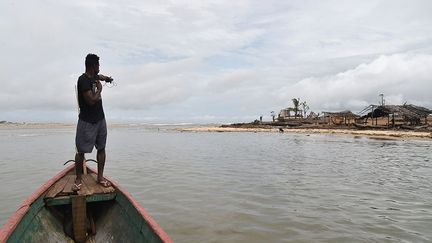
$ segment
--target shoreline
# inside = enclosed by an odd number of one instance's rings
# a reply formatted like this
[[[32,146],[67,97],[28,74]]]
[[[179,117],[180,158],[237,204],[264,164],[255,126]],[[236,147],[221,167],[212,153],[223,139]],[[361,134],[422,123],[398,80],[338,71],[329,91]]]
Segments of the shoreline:
[[[19,129],[62,129],[69,128],[76,129],[77,124],[75,123],[3,123],[1,124],[0,125],[0,130]],[[107,124],[107,127],[110,128],[125,127],[128,125],[115,123],[113,124]]]
[[[389,130],[365,130],[337,128],[284,128],[284,133],[311,134],[325,134],[338,135],[361,136],[377,139],[388,140],[411,139],[432,140],[432,132],[426,131]],[[242,127],[227,127],[203,125],[202,126],[196,125],[195,126],[179,127],[175,127],[168,128],[168,130],[180,132],[207,132],[211,133],[216,132],[232,132],[230,133],[240,132],[259,133],[257,132],[270,133],[279,133],[279,129],[272,127],[267,128],[257,127],[250,127],[246,128]],[[4,123],[0,125],[0,130],[21,129],[75,129],[77,124],[71,123]],[[115,123],[113,124],[108,124],[108,128],[125,128],[136,127],[129,124],[121,124]]]
[[[345,129],[323,128],[284,128],[284,133],[312,134],[329,134],[340,135],[363,136],[380,139],[386,138],[389,139],[399,139],[404,138],[429,140],[432,139],[432,132],[407,131],[393,130],[363,130]],[[279,133],[279,128],[244,128],[222,127],[209,126],[207,127],[203,127],[181,128],[176,129],[177,131],[184,132],[255,132]]]
[[[1,124],[0,125],[0,129],[39,129],[58,128],[68,128],[76,126],[76,124],[62,123],[3,123]]]

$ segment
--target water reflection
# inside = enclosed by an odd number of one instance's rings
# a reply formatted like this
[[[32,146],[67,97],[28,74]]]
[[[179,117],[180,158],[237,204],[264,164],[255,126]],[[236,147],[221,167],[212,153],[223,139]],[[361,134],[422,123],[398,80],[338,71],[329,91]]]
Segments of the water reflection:
[[[108,142],[106,174],[118,181],[138,199],[162,227],[178,242],[309,242],[313,241],[344,242],[432,241],[432,193],[430,141],[411,141],[371,139],[363,137],[321,135],[246,133],[184,133],[135,127],[110,129]],[[66,129],[51,130],[0,131],[0,167],[1,223],[3,224],[19,204],[35,189],[62,168],[62,162],[70,159],[74,152],[74,131]]]

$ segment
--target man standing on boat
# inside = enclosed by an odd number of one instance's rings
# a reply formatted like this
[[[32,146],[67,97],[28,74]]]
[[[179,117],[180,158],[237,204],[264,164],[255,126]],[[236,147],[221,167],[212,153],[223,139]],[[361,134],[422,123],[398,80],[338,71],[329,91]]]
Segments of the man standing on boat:
[[[102,87],[101,80],[109,80],[110,78],[99,74],[99,57],[94,54],[89,54],[86,56],[85,63],[86,71],[79,78],[77,82],[77,91],[79,107],[79,118],[76,133],[76,144],[77,152],[75,156],[76,178],[75,183],[72,189],[75,191],[79,191],[82,185],[82,181],[84,154],[93,152],[93,147],[96,147],[97,151],[98,173],[97,180],[102,186],[107,187],[111,186],[110,182],[103,177],[103,173],[106,157],[105,148],[107,136],[107,130],[101,95]]]

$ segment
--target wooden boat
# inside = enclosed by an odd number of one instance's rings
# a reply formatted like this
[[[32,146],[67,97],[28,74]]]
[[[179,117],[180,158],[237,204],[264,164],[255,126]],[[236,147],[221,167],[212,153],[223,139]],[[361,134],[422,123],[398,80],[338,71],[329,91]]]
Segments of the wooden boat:
[[[75,178],[74,165],[68,167],[43,185],[25,200],[0,231],[0,242],[102,242],[159,242],[168,243],[173,242],[164,231],[149,215],[132,196],[114,181],[110,180],[112,187],[105,188],[96,182],[96,172],[87,167],[88,173],[83,175],[83,186],[78,193],[72,192],[72,186]]]

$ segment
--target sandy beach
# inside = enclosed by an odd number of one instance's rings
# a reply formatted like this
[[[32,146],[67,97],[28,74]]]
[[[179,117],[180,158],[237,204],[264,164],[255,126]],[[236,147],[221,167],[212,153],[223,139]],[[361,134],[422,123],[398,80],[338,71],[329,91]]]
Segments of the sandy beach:
[[[425,139],[427,140],[432,139],[432,132],[397,130],[365,130],[345,129],[323,128],[284,128],[284,133],[316,134],[329,134],[340,135],[363,136],[380,139]],[[278,128],[239,128],[231,127],[209,126],[195,126],[193,127],[177,127],[169,129],[180,132],[255,132],[279,133],[280,132]],[[75,129],[76,125],[71,123],[4,123],[0,125],[0,129],[59,129],[66,128]],[[108,124],[108,128],[131,127],[128,124]]]
[[[284,133],[291,133],[314,134],[329,134],[342,135],[365,136],[375,138],[379,138],[398,139],[402,138],[421,139],[432,139],[432,132],[403,131],[399,130],[361,130],[339,129],[328,129],[324,128],[320,129],[306,128],[284,128]],[[201,127],[181,128],[176,130],[184,132],[269,132],[278,133],[280,129],[274,128],[242,128],[224,127],[210,126],[208,127]]]

